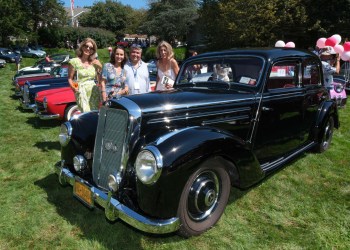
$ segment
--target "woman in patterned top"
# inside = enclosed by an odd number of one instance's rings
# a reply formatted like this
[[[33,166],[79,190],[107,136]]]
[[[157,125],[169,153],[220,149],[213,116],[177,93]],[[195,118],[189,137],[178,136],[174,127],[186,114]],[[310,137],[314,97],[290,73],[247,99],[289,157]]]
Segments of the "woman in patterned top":
[[[102,70],[101,81],[100,81],[102,92],[102,98],[104,102],[108,99],[115,97],[119,97],[119,96],[128,94],[128,85],[125,84],[126,77],[126,73],[124,69],[124,66],[127,61],[127,56],[125,52],[124,47],[118,46],[112,50],[110,62],[105,64],[104,65]]]
[[[97,50],[96,44],[94,40],[90,38],[86,38],[81,42],[79,47],[76,52],[77,57],[70,60],[68,70],[68,81],[75,94],[76,99],[78,107],[81,112],[87,112],[93,110],[98,110],[100,102],[100,96],[99,89],[94,80],[99,77],[99,72],[101,72],[102,65],[94,56]]]

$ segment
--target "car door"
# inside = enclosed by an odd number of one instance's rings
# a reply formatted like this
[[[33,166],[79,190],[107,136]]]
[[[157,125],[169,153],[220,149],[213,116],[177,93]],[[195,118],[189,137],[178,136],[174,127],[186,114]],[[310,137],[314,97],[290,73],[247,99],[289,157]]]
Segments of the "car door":
[[[253,149],[255,154],[261,164],[267,164],[277,160],[285,155],[286,153],[291,152],[301,144],[301,127],[303,122],[303,114],[304,90],[299,84],[300,61],[296,60],[276,62],[271,68],[265,83],[261,98],[259,119],[254,141]]]

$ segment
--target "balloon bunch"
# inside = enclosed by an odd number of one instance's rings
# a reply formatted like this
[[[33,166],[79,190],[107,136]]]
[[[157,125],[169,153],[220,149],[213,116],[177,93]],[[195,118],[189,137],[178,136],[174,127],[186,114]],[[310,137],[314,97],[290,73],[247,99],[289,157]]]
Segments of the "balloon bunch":
[[[319,38],[316,43],[316,46],[321,49],[325,48],[327,46],[333,47],[334,51],[337,53],[339,53],[340,57],[343,61],[349,61],[350,59],[350,42],[345,42],[343,45],[339,44],[341,41],[341,36],[337,34],[335,34],[328,38]]]
[[[275,47],[280,47],[291,48],[295,48],[295,43],[293,42],[289,42],[285,43],[284,41],[280,40],[279,40],[275,43]]]

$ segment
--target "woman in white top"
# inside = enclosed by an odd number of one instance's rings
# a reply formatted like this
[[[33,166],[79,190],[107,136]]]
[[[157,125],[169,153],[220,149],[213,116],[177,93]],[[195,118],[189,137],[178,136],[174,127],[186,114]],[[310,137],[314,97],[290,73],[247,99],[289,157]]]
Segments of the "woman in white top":
[[[179,71],[179,67],[176,60],[174,59],[174,55],[173,50],[170,44],[164,41],[163,41],[159,43],[156,51],[156,55],[158,59],[157,64],[157,77],[156,90],[160,90],[171,89],[173,86],[176,77]]]

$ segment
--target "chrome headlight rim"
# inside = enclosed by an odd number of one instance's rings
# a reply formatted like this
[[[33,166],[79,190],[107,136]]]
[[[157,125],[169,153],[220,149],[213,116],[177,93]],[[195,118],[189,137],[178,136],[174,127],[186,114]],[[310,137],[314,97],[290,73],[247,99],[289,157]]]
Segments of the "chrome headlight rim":
[[[62,124],[61,124],[60,128],[59,141],[62,147],[67,146],[71,139],[72,131],[73,130],[71,125],[70,122],[66,122]]]
[[[344,90],[344,86],[341,84],[339,84],[335,86],[334,87],[335,92],[340,93]]]
[[[138,154],[135,163],[136,176],[143,184],[150,185],[154,184],[159,178],[161,174],[163,166],[163,163],[162,156],[159,150],[154,146],[147,146],[141,150]],[[155,163],[151,164],[154,166],[146,166],[142,163],[145,159],[147,155],[152,157],[154,159],[150,159]]]
[[[81,155],[77,155],[73,157],[73,164],[75,171],[79,172],[84,171],[87,167],[87,160]]]

